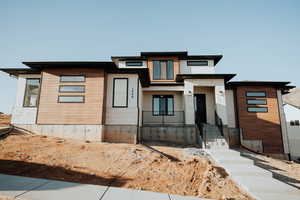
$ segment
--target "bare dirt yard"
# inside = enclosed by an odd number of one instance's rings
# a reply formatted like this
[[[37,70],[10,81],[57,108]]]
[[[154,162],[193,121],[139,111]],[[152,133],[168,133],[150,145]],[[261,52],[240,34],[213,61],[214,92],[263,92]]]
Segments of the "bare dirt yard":
[[[300,189],[300,164],[292,161],[283,160],[272,158],[268,156],[260,154],[251,153],[249,156],[245,156],[247,157],[254,160],[255,164],[256,165],[260,167],[270,171],[273,173],[273,177],[279,180],[297,188]]]
[[[207,157],[191,156],[184,153],[184,148],[160,146],[150,146],[153,148],[172,158],[172,159],[167,158],[154,151],[142,145],[101,143],[97,142],[82,141],[34,135],[21,135],[16,133],[0,140],[0,173],[24,176],[92,184],[105,185],[167,193],[190,196],[203,197],[213,199],[226,199],[253,200],[250,196],[231,180],[223,168],[216,166]]]

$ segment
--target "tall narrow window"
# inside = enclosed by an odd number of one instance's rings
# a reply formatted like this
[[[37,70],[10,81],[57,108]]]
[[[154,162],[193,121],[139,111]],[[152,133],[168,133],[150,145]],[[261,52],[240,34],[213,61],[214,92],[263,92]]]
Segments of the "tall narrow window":
[[[123,108],[128,106],[128,78],[114,78],[113,81],[113,107],[116,107]]]
[[[26,107],[36,107],[37,105],[38,98],[39,92],[40,83],[40,79],[33,78],[29,78],[27,79],[26,80],[26,85],[24,99],[23,106]]]
[[[153,115],[174,115],[174,100],[173,96],[169,95],[160,96],[158,95],[154,95],[153,98]]]
[[[172,60],[154,60],[153,63],[153,79],[156,80],[173,80],[174,78],[174,64]]]

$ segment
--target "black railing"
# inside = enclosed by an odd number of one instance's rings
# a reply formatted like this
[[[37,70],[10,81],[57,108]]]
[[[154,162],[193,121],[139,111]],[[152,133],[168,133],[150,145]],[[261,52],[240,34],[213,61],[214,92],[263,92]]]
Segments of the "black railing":
[[[165,113],[160,112],[156,111],[143,111],[142,119],[143,123],[143,125],[182,125],[185,123],[184,112],[185,111],[173,111]]]
[[[215,112],[215,124],[219,129],[221,133],[222,136],[224,136],[223,131],[223,124],[222,120],[218,115],[216,111]]]

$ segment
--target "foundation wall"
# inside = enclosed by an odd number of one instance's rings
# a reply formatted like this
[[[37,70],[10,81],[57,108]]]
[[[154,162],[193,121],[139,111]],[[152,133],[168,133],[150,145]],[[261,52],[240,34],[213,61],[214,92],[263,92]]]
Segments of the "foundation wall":
[[[30,124],[26,125],[22,124],[14,124],[15,127],[19,128],[24,129],[35,134],[42,135],[58,137],[63,138],[77,139],[81,140],[98,141],[102,142],[103,130],[103,126],[101,125],[46,125]]]

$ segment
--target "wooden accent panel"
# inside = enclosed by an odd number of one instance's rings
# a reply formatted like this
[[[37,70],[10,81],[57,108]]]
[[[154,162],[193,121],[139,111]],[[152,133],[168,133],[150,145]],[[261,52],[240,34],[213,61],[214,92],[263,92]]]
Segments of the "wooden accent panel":
[[[236,94],[237,96],[237,105],[239,125],[243,130],[243,135],[246,140],[262,140],[263,143],[264,153],[277,154],[283,153],[283,144],[281,130],[280,118],[279,113],[277,96],[277,92],[276,88],[269,87],[253,86],[252,87],[246,86],[242,86],[237,88]],[[259,105],[257,106],[267,107],[269,112],[265,113],[251,113],[247,111],[247,104],[246,99],[267,99],[267,105]],[[265,91],[267,97],[246,97],[246,91]],[[254,105],[248,105],[251,106],[256,106]]]
[[[174,56],[167,57],[163,56],[159,57],[149,57],[148,60],[148,65],[150,76],[150,81],[153,82],[175,82],[176,76],[179,73],[180,69],[180,63],[178,57]],[[173,60],[174,64],[174,79],[172,80],[153,80],[153,60]]]
[[[42,71],[42,80],[37,122],[39,124],[62,124],[85,125],[103,124],[105,91],[105,73],[103,69],[91,68],[49,68]],[[58,103],[58,95],[85,95],[85,103]],[[85,85],[85,93],[67,93],[59,92],[59,85]],[[82,74],[86,76],[86,81],[73,83],[60,82],[60,75],[76,75]]]

